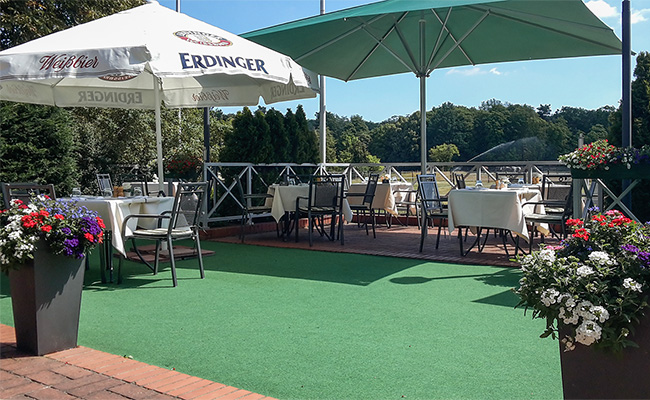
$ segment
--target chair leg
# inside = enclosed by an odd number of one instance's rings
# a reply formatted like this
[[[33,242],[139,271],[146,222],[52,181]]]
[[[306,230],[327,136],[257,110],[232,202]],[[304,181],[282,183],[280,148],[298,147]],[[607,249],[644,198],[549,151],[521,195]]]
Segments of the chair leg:
[[[426,235],[427,237],[428,231],[428,226],[427,228],[428,222],[428,218],[423,218],[422,222],[421,233],[420,243],[420,247],[419,251],[422,252],[423,250],[423,246]]]
[[[194,237],[196,245],[197,250],[197,254],[199,262],[200,275],[201,279],[205,278],[203,261],[202,258],[202,251],[200,241],[199,233],[195,231],[195,235]]]
[[[241,243],[244,243],[245,231],[245,223],[246,215],[245,212],[242,216],[240,227],[240,235]]]
[[[157,276],[159,263],[160,250],[161,246],[161,242],[160,240],[156,240],[155,257],[154,265],[154,269],[153,274]]]
[[[373,238],[376,238],[376,215],[374,211],[375,210],[371,208],[370,211],[370,217],[372,221],[372,224]]]
[[[122,274],[121,269],[122,271],[122,265],[123,259],[124,257],[120,255],[118,265],[117,278],[117,282],[119,285],[122,281]]]
[[[442,228],[442,224],[443,220],[441,219],[440,218],[439,223],[437,236],[436,245],[436,249],[440,248],[439,247],[440,236]]]
[[[167,242],[169,255],[171,263],[171,271],[172,275],[173,285],[175,288],[177,285],[177,278],[176,274],[175,261],[173,251],[173,243],[170,237],[169,239],[168,237]]]

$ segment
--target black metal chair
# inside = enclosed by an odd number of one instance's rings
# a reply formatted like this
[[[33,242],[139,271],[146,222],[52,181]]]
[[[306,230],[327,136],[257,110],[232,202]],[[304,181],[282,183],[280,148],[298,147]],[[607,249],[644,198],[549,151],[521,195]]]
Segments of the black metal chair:
[[[173,247],[174,240],[190,239],[194,241],[199,263],[200,277],[204,279],[204,272],[199,233],[199,225],[203,202],[208,194],[208,182],[199,182],[197,183],[180,183],[176,193],[171,211],[159,215],[153,214],[132,214],[125,218],[122,229],[124,241],[127,239],[152,240],[156,241],[155,258],[153,269],[154,275],[158,273],[161,244],[164,240],[168,248],[172,276],[173,286],[177,286],[176,268]],[[153,229],[135,229],[129,234],[127,224],[131,218],[154,219],[158,220],[158,227]],[[118,284],[121,280],[122,256],[118,268]],[[168,226],[164,227],[163,223],[167,222]]]
[[[414,189],[406,190],[399,190],[399,189],[392,192],[395,199],[395,208],[397,213],[396,218],[400,225],[409,226],[409,217],[413,215],[413,210],[415,210],[415,215],[419,229],[421,224],[420,219],[418,191]],[[390,228],[392,225],[393,214],[389,214],[388,219],[388,227]],[[400,216],[402,212],[405,217],[405,224],[400,220]]]
[[[457,189],[465,189],[466,187],[465,179],[465,175],[461,173],[453,173],[453,178],[456,190]]]
[[[2,183],[2,192],[5,208],[9,209],[11,200],[17,199],[22,201],[26,204],[30,202],[33,196],[45,195],[52,199],[57,198],[53,184],[22,183]]]
[[[435,173],[428,175],[417,175],[421,217],[422,223],[421,227],[420,252],[423,250],[424,241],[428,234],[428,227],[430,223],[434,227],[434,221],[438,219],[438,230],[436,244],[436,250],[439,246],[440,236],[443,224],[448,218],[448,210],[444,202],[439,193],[436,177]]]
[[[99,194],[103,196],[106,192],[107,193],[109,189],[112,195],[113,192],[113,187],[111,178],[109,174],[96,174],[98,184]]]
[[[372,206],[374,199],[379,177],[379,174],[375,173],[371,173],[368,178],[366,188],[364,193],[353,193],[347,192],[347,198],[362,197],[362,201],[361,204],[350,204],[350,208],[356,215],[358,223],[363,217],[363,224],[365,227],[367,235],[369,235],[368,222],[368,217],[370,217],[372,225],[373,237],[376,238],[376,218],[374,209]]]
[[[242,210],[240,237],[242,243],[244,242],[246,225],[253,225],[253,219],[260,217],[269,217],[272,208],[271,204],[267,204],[267,199],[272,199],[273,195],[266,193],[247,193],[239,175],[235,177],[235,183],[238,188],[240,206]],[[276,225],[277,234],[279,235],[279,227]]]
[[[529,251],[532,251],[533,241],[534,237],[539,233],[541,242],[544,243],[544,234],[537,229],[537,226],[542,223],[548,224],[551,235],[559,239],[567,238],[566,221],[573,217],[573,202],[572,185],[571,183],[565,192],[566,193],[564,199],[550,199],[534,202],[525,202],[522,207],[530,206],[534,206],[534,212],[523,215],[527,224],[532,227],[529,233]],[[560,226],[560,232],[556,232],[554,226]],[[543,214],[539,210],[542,205],[545,210]]]
[[[343,223],[343,217],[342,212],[345,193],[345,175],[331,174],[329,175],[315,175],[311,177],[309,185],[309,193],[308,197],[299,197],[296,199],[295,222],[295,240],[298,241],[299,233],[299,220],[302,216],[306,216],[308,220],[309,242],[311,247],[313,244],[313,234],[315,227],[322,237],[324,234],[330,240],[340,239],[342,245],[344,244]],[[326,222],[325,217],[329,217],[330,232],[328,234],[325,228]]]

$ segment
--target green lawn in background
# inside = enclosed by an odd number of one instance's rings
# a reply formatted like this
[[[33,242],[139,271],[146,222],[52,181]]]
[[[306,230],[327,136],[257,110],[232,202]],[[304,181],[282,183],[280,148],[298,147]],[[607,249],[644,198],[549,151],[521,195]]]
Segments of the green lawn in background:
[[[206,280],[200,280],[196,259],[178,262],[179,287],[173,289],[168,266],[155,277],[143,266],[126,262],[124,284],[100,284],[96,256],[91,258],[94,267],[87,273],[82,302],[79,344],[110,353],[130,356],[140,361],[282,399],[562,399],[558,344],[554,340],[539,338],[544,322],[513,308],[518,299],[510,291],[520,279],[519,270],[510,268],[449,264],[407,259],[251,246],[203,241],[202,246],[217,253],[205,258]],[[13,326],[7,279],[3,275],[0,296],[0,322]]]

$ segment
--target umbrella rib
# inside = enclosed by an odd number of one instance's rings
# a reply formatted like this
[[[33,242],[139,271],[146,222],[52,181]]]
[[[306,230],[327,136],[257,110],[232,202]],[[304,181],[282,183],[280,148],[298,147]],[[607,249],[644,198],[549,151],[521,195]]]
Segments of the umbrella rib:
[[[485,12],[475,23],[458,41],[455,41],[455,45],[450,48],[444,56],[440,59],[436,65],[430,68],[428,72],[430,72],[436,69],[455,49],[460,47],[461,43],[485,20],[491,12],[487,9]]]
[[[310,56],[319,51],[331,45],[364,28],[364,24],[370,24],[384,17],[386,15],[379,15],[372,19],[368,22],[354,27],[348,31],[343,33],[340,35],[324,43],[304,54],[294,59],[298,63],[305,58]]]
[[[450,16],[453,9],[450,7],[444,22],[440,17],[434,9],[429,9],[442,25],[441,29],[439,33],[437,41],[433,51],[427,64],[427,68],[431,65],[438,50],[443,33],[443,31],[446,31],[451,39],[458,44],[458,48],[469,62],[470,64],[475,65],[474,61],[471,59],[463,48],[458,42],[452,33],[447,26],[448,20]]]
[[[422,74],[427,71],[423,71],[425,66],[421,65],[417,62],[413,53],[398,25],[401,20],[396,22],[394,26],[396,32],[410,59],[413,64],[418,67],[418,71],[412,71],[418,74]],[[408,12],[403,15],[402,20],[408,13]]]
[[[500,8],[492,8],[487,9],[483,7],[473,6],[469,6],[469,8],[474,8],[481,11],[487,11],[498,17],[510,20],[539,28],[565,36],[574,38],[585,42],[594,44],[619,52],[620,48],[608,45],[601,42],[580,36],[575,34],[571,34],[558,29],[543,25],[543,24],[531,22],[523,17],[533,17],[551,20],[578,26],[588,29],[600,31],[607,31],[611,32],[610,28],[599,27],[591,25],[573,22],[557,18],[522,12],[507,10]],[[516,17],[506,13],[518,14],[522,17]]]
[[[394,28],[399,34],[399,30],[397,28],[397,24],[403,20],[409,12],[405,12],[391,27],[385,34],[381,39],[378,38],[366,29],[365,27],[372,22],[362,24],[363,30],[373,39],[377,42],[373,48],[369,53],[364,59],[354,70],[348,77],[346,81],[350,80],[376,50],[380,46],[386,50],[409,70],[415,73],[418,73],[410,66],[400,57],[391,49],[385,44],[382,42],[391,34]]]

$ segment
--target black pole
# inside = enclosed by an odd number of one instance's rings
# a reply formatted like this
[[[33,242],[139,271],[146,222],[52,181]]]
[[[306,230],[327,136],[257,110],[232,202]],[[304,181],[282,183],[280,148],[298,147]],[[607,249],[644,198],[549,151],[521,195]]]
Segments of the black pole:
[[[209,112],[209,108],[205,107],[203,110],[203,115],[204,137],[204,161],[209,164],[210,161],[210,131]]]
[[[631,99],[631,45],[630,0],[623,0],[622,5],[622,92],[622,146],[627,147],[632,146],[632,122]]]
[[[622,16],[621,20],[622,26],[622,102],[621,106],[622,118],[622,147],[628,147],[632,146],[632,118],[631,95],[631,27],[630,0],[622,0]],[[623,204],[631,210],[631,194],[627,194],[622,200]],[[622,180],[622,190],[625,191],[630,184],[630,180]]]

